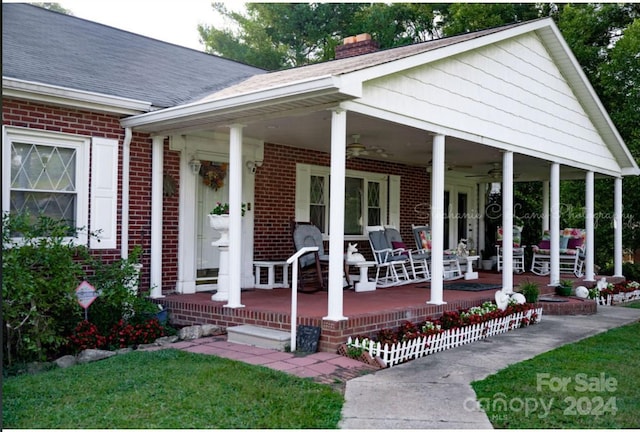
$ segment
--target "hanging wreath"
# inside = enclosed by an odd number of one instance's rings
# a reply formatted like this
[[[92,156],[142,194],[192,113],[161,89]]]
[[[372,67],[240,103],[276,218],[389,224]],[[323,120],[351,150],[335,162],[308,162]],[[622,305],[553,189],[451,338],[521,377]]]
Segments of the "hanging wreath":
[[[204,185],[208,186],[215,190],[217,190],[224,185],[224,180],[227,174],[228,164],[226,163],[216,163],[209,161],[202,161],[200,169],[199,174],[203,179],[202,181]]]

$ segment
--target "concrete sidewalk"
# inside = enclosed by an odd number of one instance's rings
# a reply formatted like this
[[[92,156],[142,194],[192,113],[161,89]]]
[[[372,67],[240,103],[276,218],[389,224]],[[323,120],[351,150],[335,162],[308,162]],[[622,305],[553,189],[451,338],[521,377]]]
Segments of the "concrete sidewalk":
[[[493,429],[485,412],[472,409],[475,395],[470,383],[484,378],[510,365],[530,358],[563,345],[574,342],[610,329],[640,320],[640,310],[616,306],[599,306],[597,314],[585,316],[543,316],[540,323],[418,359],[348,381],[346,385],[345,401],[339,426],[344,429]]]

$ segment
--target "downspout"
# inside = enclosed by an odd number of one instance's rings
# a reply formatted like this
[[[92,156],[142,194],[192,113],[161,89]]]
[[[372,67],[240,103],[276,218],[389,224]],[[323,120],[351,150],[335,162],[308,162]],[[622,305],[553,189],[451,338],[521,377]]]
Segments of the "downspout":
[[[123,145],[123,154],[122,191],[121,216],[121,258],[124,260],[128,259],[129,239],[129,199],[130,195],[129,191],[130,175],[130,145],[132,138],[132,130],[128,126],[125,130],[125,135]]]

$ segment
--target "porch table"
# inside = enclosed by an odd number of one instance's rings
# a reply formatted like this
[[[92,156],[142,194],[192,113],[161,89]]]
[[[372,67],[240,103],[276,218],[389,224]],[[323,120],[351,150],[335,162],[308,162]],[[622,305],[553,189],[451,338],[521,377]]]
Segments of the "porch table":
[[[288,277],[288,265],[287,261],[254,261],[253,263],[255,270],[255,288],[263,289],[284,288],[289,288]],[[275,272],[275,267],[282,267],[282,279],[276,283]],[[261,268],[266,268],[268,272],[267,275],[267,282],[262,284],[261,275]]]
[[[473,262],[478,260],[480,256],[472,256],[470,255],[466,257],[460,257],[460,260],[465,260],[466,258],[466,270],[464,274],[464,278],[465,280],[469,280],[478,279],[479,277],[478,273],[477,271],[473,271]]]
[[[375,261],[345,261],[345,265],[347,268],[344,274],[348,275],[348,266],[358,266],[360,272],[359,279],[354,286],[354,290],[357,292],[374,291],[376,288],[376,281],[370,281],[368,277],[368,272],[370,268],[376,265]]]

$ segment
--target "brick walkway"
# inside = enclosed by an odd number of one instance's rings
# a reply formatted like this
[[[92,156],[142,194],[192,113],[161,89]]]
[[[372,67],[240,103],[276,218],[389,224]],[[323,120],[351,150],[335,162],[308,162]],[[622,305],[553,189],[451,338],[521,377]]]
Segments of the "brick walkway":
[[[220,336],[205,337],[189,341],[182,341],[161,347],[146,348],[150,350],[168,348],[178,349],[194,353],[215,355],[221,357],[240,361],[250,364],[263,366],[288,373],[299,377],[310,378],[317,382],[332,385],[342,391],[347,380],[366,374],[378,371],[377,367],[334,353],[323,352],[309,353],[296,353],[284,352],[228,342],[225,334]]]

